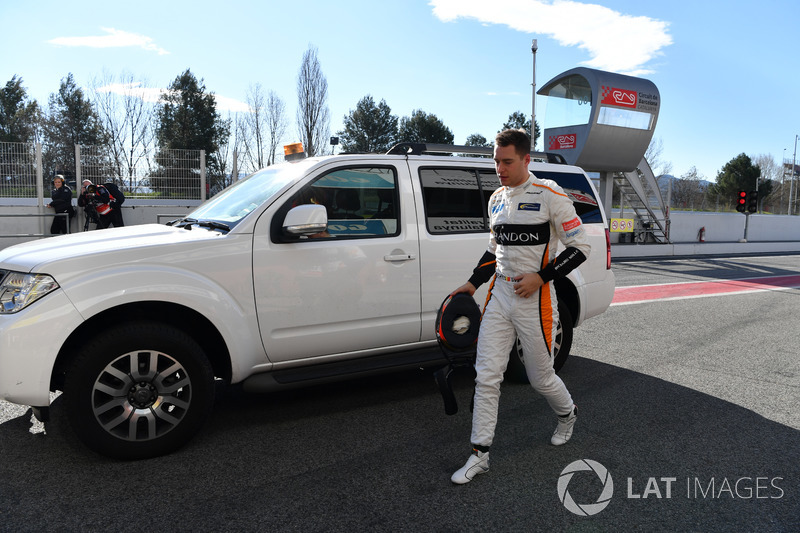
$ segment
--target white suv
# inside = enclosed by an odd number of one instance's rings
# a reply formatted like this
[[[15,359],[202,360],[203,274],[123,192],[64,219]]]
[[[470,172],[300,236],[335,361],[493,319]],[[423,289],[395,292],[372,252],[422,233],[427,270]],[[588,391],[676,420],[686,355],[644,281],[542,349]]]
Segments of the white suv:
[[[468,278],[488,243],[486,208],[488,197],[499,185],[491,158],[424,155],[422,146],[409,144],[384,155],[344,155],[306,159],[265,168],[225,190],[185,217],[166,225],[144,225],[61,236],[5,248],[0,255],[0,399],[31,406],[39,419],[47,419],[52,391],[61,390],[69,422],[86,445],[103,454],[123,458],[143,458],[167,453],[186,443],[202,424],[214,404],[214,377],[252,391],[263,391],[412,366],[444,364],[434,336],[435,315],[444,297]],[[605,310],[612,300],[614,287],[606,219],[590,180],[581,169],[557,163],[533,162],[530,167],[539,177],[556,180],[573,199],[591,240],[592,252],[585,263],[557,284],[562,327],[555,367],[560,367],[569,352],[573,327]],[[514,356],[509,372],[520,372],[520,359]],[[475,296],[482,303],[485,290]]]

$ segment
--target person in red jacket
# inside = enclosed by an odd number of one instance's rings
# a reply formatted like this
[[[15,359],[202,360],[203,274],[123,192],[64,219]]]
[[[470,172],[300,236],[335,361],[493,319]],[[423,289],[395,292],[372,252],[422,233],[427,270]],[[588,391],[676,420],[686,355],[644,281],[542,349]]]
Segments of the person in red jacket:
[[[113,217],[110,205],[111,197],[108,190],[102,185],[95,185],[89,179],[85,179],[82,183],[81,193],[78,199],[78,205],[84,208],[87,218],[92,218],[92,214],[96,214],[98,222],[97,227],[103,230],[113,223]]]

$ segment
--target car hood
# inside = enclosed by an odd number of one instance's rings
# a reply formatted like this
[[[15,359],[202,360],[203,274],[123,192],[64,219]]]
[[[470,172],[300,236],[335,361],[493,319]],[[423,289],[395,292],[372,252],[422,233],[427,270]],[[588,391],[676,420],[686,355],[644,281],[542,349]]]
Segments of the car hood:
[[[154,248],[161,248],[165,254],[184,248],[183,244],[194,246],[202,245],[204,241],[212,241],[226,237],[222,233],[204,228],[183,229],[157,224],[149,224],[117,228],[113,228],[46,238],[16,245],[0,250],[0,269],[28,272],[36,271],[46,273],[59,270],[57,265],[64,262],[85,261],[88,267],[128,260],[132,257],[139,257],[160,255]]]

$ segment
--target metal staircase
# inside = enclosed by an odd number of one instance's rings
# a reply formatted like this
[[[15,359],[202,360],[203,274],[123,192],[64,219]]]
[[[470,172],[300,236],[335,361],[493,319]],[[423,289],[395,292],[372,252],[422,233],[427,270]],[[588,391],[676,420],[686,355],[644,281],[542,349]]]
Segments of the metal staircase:
[[[654,175],[644,156],[635,171],[629,172],[622,172],[614,173],[614,182],[622,194],[621,215],[625,208],[629,208],[634,212],[638,229],[633,234],[637,242],[669,243],[669,222],[667,209]]]

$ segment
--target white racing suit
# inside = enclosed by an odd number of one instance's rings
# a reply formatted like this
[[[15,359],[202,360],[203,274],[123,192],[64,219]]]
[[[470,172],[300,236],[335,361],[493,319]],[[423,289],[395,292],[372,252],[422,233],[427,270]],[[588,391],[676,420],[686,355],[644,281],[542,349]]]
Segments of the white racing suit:
[[[550,180],[540,180],[531,174],[527,182],[517,187],[501,187],[494,192],[488,203],[491,231],[489,247],[469,281],[476,287],[492,279],[481,323],[477,348],[475,392],[471,443],[485,448],[492,444],[497,420],[500,386],[516,336],[520,338],[526,371],[533,388],[543,396],[557,415],[566,415],[572,411],[573,401],[565,385],[555,373],[552,364],[552,353],[558,318],[557,299],[552,280],[564,276],[587,258],[590,248],[585,231],[570,199],[556,183]],[[539,291],[526,299],[514,293],[515,277],[526,273],[539,273],[545,283]],[[559,239],[567,248],[556,258],[556,251]]]

